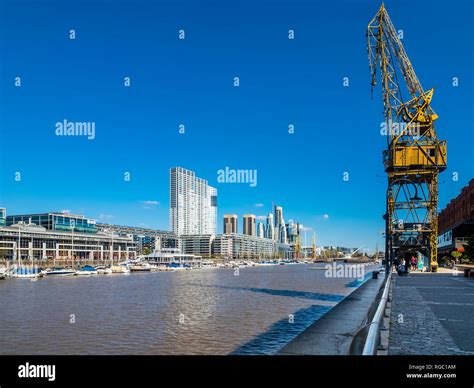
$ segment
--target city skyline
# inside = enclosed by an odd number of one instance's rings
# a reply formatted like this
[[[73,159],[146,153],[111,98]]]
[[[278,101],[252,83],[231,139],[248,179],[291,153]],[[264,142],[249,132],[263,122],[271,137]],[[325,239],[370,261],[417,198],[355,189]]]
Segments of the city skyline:
[[[197,176],[195,171],[176,166],[170,168],[169,193],[169,227],[168,231],[173,233],[178,237],[182,235],[198,235],[217,234],[217,224],[218,210],[217,190],[208,184],[207,180]],[[243,214],[242,221],[242,234],[262,238],[267,238],[285,244],[295,243],[289,238],[290,234],[297,235],[306,228],[306,232],[313,229],[304,227],[292,219],[287,222],[283,219],[283,206],[273,205],[274,219],[273,213],[269,213],[266,217],[253,214]],[[239,234],[238,227],[239,218],[238,214],[224,214],[222,218],[223,222],[222,234]],[[80,218],[86,220],[88,225],[94,226],[98,220],[73,213],[69,210],[53,211],[47,213]],[[37,213],[21,214],[19,219],[23,222],[37,224]],[[0,207],[0,226],[4,224],[6,208]],[[125,227],[140,227],[135,225],[114,225]],[[274,233],[275,228],[279,230],[278,234]],[[69,223],[66,229],[70,229]],[[262,223],[265,218],[266,224]],[[34,219],[28,217],[32,215]]]
[[[251,215],[255,215],[255,236],[257,236],[257,231],[258,224],[264,221],[268,224],[269,217],[271,216],[274,236],[273,240],[280,241],[283,237],[277,235],[276,225],[278,225],[277,212],[281,218],[280,218],[286,226],[290,223],[295,222],[294,218],[290,217],[287,223],[282,216],[283,207],[271,202],[271,211],[265,215],[261,214],[250,214],[243,211],[239,212],[235,212],[231,215],[236,215],[238,220],[241,217],[243,222],[241,231],[237,230],[237,234],[244,234],[245,217]],[[125,226],[149,228],[164,231],[169,231],[175,233],[172,227],[171,220],[172,219],[170,210],[171,202],[171,196],[168,199],[168,225],[161,228],[141,223],[137,225],[132,224],[114,222],[113,217],[87,217],[98,222],[109,223]],[[352,247],[364,245],[367,251],[375,251],[372,247],[359,241],[352,244],[347,242],[347,240],[340,239],[335,242],[332,240],[320,242],[318,238],[316,246],[341,246]],[[1,209],[6,209],[7,214],[20,214],[29,213],[34,214],[44,212],[52,212],[87,215],[86,213],[73,211],[69,209],[37,209],[37,211],[27,212],[9,212],[9,207],[4,203],[0,203]],[[222,219],[229,214],[221,214],[218,209],[214,218],[215,228],[216,232],[210,234],[225,234],[224,226],[217,220]],[[155,208],[163,203],[156,201],[140,201],[144,208]],[[315,234],[319,238],[318,230],[312,227],[301,224],[302,229]],[[247,208],[260,209],[267,208],[263,203],[259,203]],[[287,228],[285,227],[280,229],[280,233],[287,235]],[[320,217],[324,220],[329,220],[329,215],[325,214]],[[267,226],[264,226],[264,237],[269,238],[267,235]],[[181,167],[176,167],[190,172],[194,174],[196,172]],[[384,247],[377,242],[374,247],[378,246],[378,250]],[[198,179],[207,183],[207,179],[197,178]],[[446,205],[452,201],[451,198]],[[174,168],[169,168],[170,172]],[[208,187],[215,190],[212,186]],[[237,220],[237,229],[239,229],[238,224]],[[196,233],[199,234],[208,234],[206,233]],[[169,193],[172,193],[169,187]]]
[[[52,1],[34,12],[17,2],[4,3],[5,14],[22,14],[21,20],[2,19],[1,28],[3,54],[0,101],[3,107],[0,161],[0,204],[12,213],[31,213],[53,210],[69,210],[105,222],[169,230],[168,199],[168,166],[182,165],[196,171],[220,191],[219,213],[253,213],[262,218],[273,211],[272,203],[283,204],[291,217],[316,231],[318,245],[383,247],[383,239],[386,180],[381,155],[387,141],[379,132],[383,116],[377,90],[370,102],[370,81],[365,43],[366,18],[378,9],[374,2],[346,3],[346,9],[353,17],[328,22],[328,15],[339,15],[338,5],[303,2],[293,6],[275,5],[264,29],[257,23],[269,13],[266,6],[245,1],[222,21],[213,17],[225,11],[224,5],[187,5],[184,12],[176,5],[149,4],[145,10],[117,4],[111,7],[102,4],[74,6],[74,17],[64,3]],[[473,176],[472,134],[458,128],[469,128],[471,120],[466,114],[472,104],[472,57],[461,54],[473,43],[466,40],[470,15],[460,14],[456,23],[426,0],[406,7],[387,3],[394,23],[403,31],[407,50],[423,85],[436,88],[432,104],[439,116],[437,123],[440,138],[449,141],[448,168],[440,177],[440,211]],[[218,171],[228,168],[258,170],[257,186],[218,182]],[[56,136],[56,124],[66,121],[94,122],[94,136]],[[420,12],[439,26],[427,36],[417,37]],[[179,39],[180,28],[187,32],[184,41]],[[287,39],[289,29],[294,31],[294,40]],[[75,29],[75,40],[69,38],[70,29]],[[436,62],[431,46],[437,43]],[[453,87],[453,77],[459,78],[459,86]],[[16,86],[16,76],[21,78],[21,86]],[[129,42],[125,56],[123,42]],[[127,76],[131,86],[123,85]],[[239,76],[239,87],[233,86]]]

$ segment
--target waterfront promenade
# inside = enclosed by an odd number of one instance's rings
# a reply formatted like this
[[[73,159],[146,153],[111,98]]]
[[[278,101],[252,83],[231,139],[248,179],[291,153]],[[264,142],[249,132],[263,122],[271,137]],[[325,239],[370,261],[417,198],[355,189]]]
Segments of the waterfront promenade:
[[[457,355],[474,354],[474,278],[464,278],[461,272],[456,275],[449,273],[413,273],[406,277],[401,277],[394,274],[392,284],[392,297],[388,351],[388,355]]]

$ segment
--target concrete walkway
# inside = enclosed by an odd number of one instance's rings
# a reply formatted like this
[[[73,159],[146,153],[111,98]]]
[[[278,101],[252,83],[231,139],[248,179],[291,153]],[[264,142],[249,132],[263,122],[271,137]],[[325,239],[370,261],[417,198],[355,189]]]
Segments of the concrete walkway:
[[[400,277],[393,273],[389,342],[388,355],[452,355],[474,354],[474,278],[464,278],[461,273],[454,277],[451,273],[413,273],[406,277]]]
[[[370,279],[358,288],[332,309],[323,317],[317,321],[283,348],[278,354],[283,355],[348,355],[354,337],[361,328],[367,324],[367,317],[371,308],[372,308],[377,295],[384,281],[385,275],[381,274],[378,279]]]

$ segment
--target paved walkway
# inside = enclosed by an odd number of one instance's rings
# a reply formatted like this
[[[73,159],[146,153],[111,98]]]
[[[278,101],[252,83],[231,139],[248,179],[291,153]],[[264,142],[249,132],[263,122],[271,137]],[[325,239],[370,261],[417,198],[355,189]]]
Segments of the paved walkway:
[[[454,276],[450,274],[440,273],[414,273],[406,277],[399,277],[394,272],[393,277],[391,320],[389,340],[389,355],[423,355],[474,354],[474,278],[465,278],[461,275]]]

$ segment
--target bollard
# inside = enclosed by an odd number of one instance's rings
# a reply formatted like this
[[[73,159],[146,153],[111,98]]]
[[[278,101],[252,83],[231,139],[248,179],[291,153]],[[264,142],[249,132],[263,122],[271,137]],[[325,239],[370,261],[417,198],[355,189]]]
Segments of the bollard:
[[[378,279],[378,277],[379,271],[376,270],[372,272],[372,279]]]

